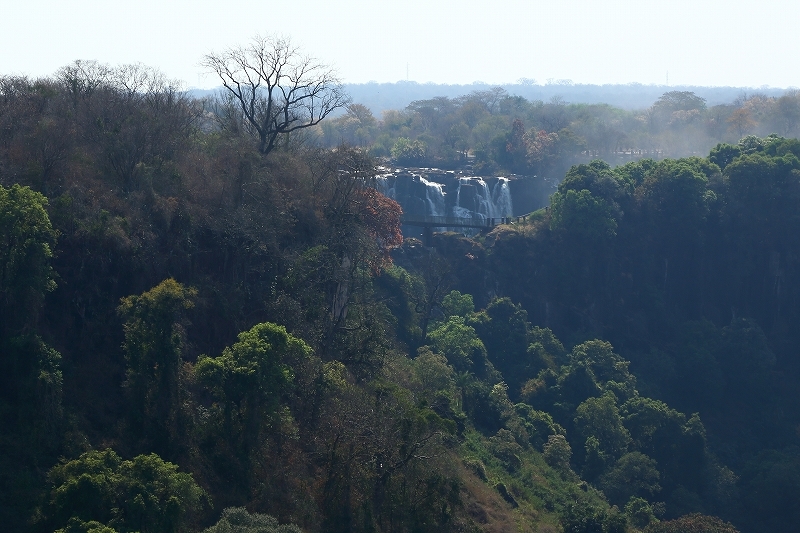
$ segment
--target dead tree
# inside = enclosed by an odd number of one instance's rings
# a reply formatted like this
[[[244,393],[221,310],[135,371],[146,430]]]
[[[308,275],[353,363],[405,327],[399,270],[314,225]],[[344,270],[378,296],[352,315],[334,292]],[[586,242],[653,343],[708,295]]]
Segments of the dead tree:
[[[249,45],[229,49],[221,53],[210,53],[203,58],[202,65],[211,69],[220,77],[224,88],[223,95],[238,109],[245,127],[257,140],[258,149],[264,156],[274,149],[279,136],[316,125],[333,111],[348,104],[349,100],[335,72],[329,67],[303,54],[286,38],[256,36]]]

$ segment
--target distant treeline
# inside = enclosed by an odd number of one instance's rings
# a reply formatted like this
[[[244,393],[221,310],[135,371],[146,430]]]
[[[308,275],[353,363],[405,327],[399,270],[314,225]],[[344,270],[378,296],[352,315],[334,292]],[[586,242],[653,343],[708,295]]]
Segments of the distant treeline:
[[[685,87],[631,86],[520,85],[511,87],[398,85],[407,88],[412,101],[376,114],[368,102],[386,95],[380,84],[359,85],[345,114],[321,124],[318,132],[324,145],[334,146],[342,142],[367,147],[374,156],[390,158],[398,163],[449,168],[471,167],[478,174],[516,173],[552,177],[562,176],[571,165],[600,157],[616,165],[644,157],[677,157],[705,154],[719,142],[734,143],[747,135],[765,136],[772,133],[788,136],[796,134],[800,125],[800,99],[796,90],[757,90]]]
[[[641,110],[650,107],[662,94],[672,91],[686,91],[693,92],[706,100],[709,106],[724,104],[755,94],[779,98],[788,89],[769,87],[709,87],[689,85],[664,85],[631,83],[598,85],[573,83],[569,80],[521,80],[526,83],[490,84],[479,82],[467,85],[455,85],[399,81],[395,83],[380,83],[344,84],[354,102],[365,104],[377,117],[385,110],[402,109],[415,100],[425,100],[441,96],[456,98],[475,92],[500,87],[513,96],[519,96],[531,101],[539,100],[546,101],[556,98],[572,104],[605,104],[628,110]]]
[[[546,83],[537,83],[532,79],[530,83],[489,84],[478,82],[466,85],[456,85],[400,81],[393,83],[382,83],[374,82],[343,85],[354,101],[367,107],[378,118],[384,111],[405,109],[413,101],[444,97],[455,99],[476,92],[484,91],[499,87],[511,95],[521,97],[531,101],[541,100],[546,101],[557,99],[570,104],[605,104],[630,111],[643,110],[653,105],[663,93],[674,91],[688,91],[704,98],[709,106],[726,104],[753,96],[779,97],[796,88],[754,87],[714,87],[687,85],[662,85],[633,83],[596,85],[571,83],[568,79]],[[196,98],[212,97],[220,89],[189,89],[190,95]]]

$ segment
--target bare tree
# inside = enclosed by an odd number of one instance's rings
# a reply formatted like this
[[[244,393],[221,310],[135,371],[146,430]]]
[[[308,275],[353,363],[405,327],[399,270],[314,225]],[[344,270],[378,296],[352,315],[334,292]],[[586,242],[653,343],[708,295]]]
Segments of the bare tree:
[[[224,91],[241,112],[243,121],[249,130],[258,140],[258,150],[265,155],[275,148],[278,137],[297,130],[314,126],[336,109],[346,106],[350,101],[335,73],[331,68],[305,55],[286,38],[256,36],[248,46],[232,48],[222,53],[212,53],[205,56],[201,64],[213,70],[222,80]]]
[[[80,98],[86,98],[102,87],[107,86],[112,76],[113,70],[110,66],[93,60],[77,60],[70,64],[61,68],[55,75],[57,81],[63,84],[66,89],[75,102]]]

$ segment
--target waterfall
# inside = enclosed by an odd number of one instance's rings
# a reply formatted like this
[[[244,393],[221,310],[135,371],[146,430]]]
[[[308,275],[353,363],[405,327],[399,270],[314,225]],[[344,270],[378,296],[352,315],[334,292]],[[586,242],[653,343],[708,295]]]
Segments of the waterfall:
[[[392,172],[379,174],[376,178],[375,185],[380,192],[398,202],[407,216],[412,217],[452,217],[482,222],[494,218],[496,224],[503,218],[513,216],[510,179],[503,177],[472,177],[458,176],[453,172],[423,172],[399,169]],[[452,229],[468,234],[475,234],[478,229],[469,229],[458,226]],[[432,228],[436,231],[443,231],[447,228]]]
[[[445,203],[445,195],[442,184],[426,180],[423,176],[419,176],[419,180],[426,187],[426,214],[433,216],[446,216]]]
[[[510,187],[508,178],[503,177],[499,177],[493,188],[491,196],[491,204],[493,208],[493,212],[492,217],[509,217],[513,215],[513,211]]]
[[[469,178],[460,177],[457,182],[458,184],[456,192],[456,199],[454,204],[452,208],[452,215],[457,218],[472,218],[473,214],[473,210],[470,209],[461,205],[461,193],[462,185],[466,184],[469,185]]]
[[[493,206],[491,202],[491,194],[485,181],[480,177],[474,179],[476,187],[476,208],[475,210],[477,214],[482,215],[483,219],[492,217]]]
[[[376,189],[382,194],[389,198],[396,200],[396,190],[394,185],[396,183],[392,174],[382,175],[376,176]]]
[[[489,218],[499,218],[512,216],[513,212],[512,207],[510,189],[507,178],[500,178],[490,187],[483,178],[477,177],[463,178],[458,178],[458,186],[456,194],[456,200],[452,210],[453,216],[463,218],[475,218],[483,220]],[[471,192],[462,199],[462,189]]]

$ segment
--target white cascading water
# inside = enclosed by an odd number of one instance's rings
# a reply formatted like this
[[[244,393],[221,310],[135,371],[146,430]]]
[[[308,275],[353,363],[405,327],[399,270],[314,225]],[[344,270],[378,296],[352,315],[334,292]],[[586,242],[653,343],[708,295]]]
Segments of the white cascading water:
[[[485,180],[479,177],[458,177],[454,197],[447,201],[444,184],[429,180],[420,174],[406,173],[399,175],[390,173],[376,176],[376,188],[383,194],[397,201],[410,212],[430,216],[451,217],[474,220],[499,219],[513,216],[511,193],[508,178],[502,177]],[[450,228],[472,235],[476,230],[462,228]],[[442,231],[446,228],[433,228],[437,231]]]
[[[445,207],[445,194],[443,190],[443,185],[439,183],[429,181],[420,175],[419,180],[426,188],[426,199],[427,215],[436,216],[446,216]]]
[[[414,175],[413,178],[423,185],[425,190],[425,196],[424,200],[425,208],[425,214],[429,216],[446,216],[445,198],[444,185],[439,183],[430,181],[419,175]],[[397,181],[392,180],[392,174],[376,176],[376,187],[379,192],[390,198],[402,203],[403,198],[398,198],[397,191]]]
[[[476,207],[475,211],[484,218],[490,218],[492,209],[491,200],[491,194],[485,181],[481,178],[473,178],[473,184],[476,188]]]
[[[376,177],[376,188],[380,193],[389,198],[395,199],[395,187],[389,186],[389,177],[391,174],[387,175],[381,175]]]
[[[513,212],[510,187],[508,178],[503,177],[499,177],[492,191],[491,198],[492,199],[491,204],[493,207],[494,212],[493,217],[508,217],[512,216]]]
[[[513,214],[510,189],[507,178],[499,178],[491,189],[483,179],[478,177],[459,178],[455,204],[453,208],[453,216],[461,218],[479,218],[481,219],[509,217]],[[461,188],[464,184],[475,188],[474,205],[467,207],[461,205]]]
[[[456,198],[455,203],[452,209],[452,213],[454,217],[459,218],[473,218],[474,211],[468,208],[461,206],[461,188],[463,184],[469,184],[470,178],[465,178],[461,177],[463,178],[458,178],[458,186],[456,192]]]

